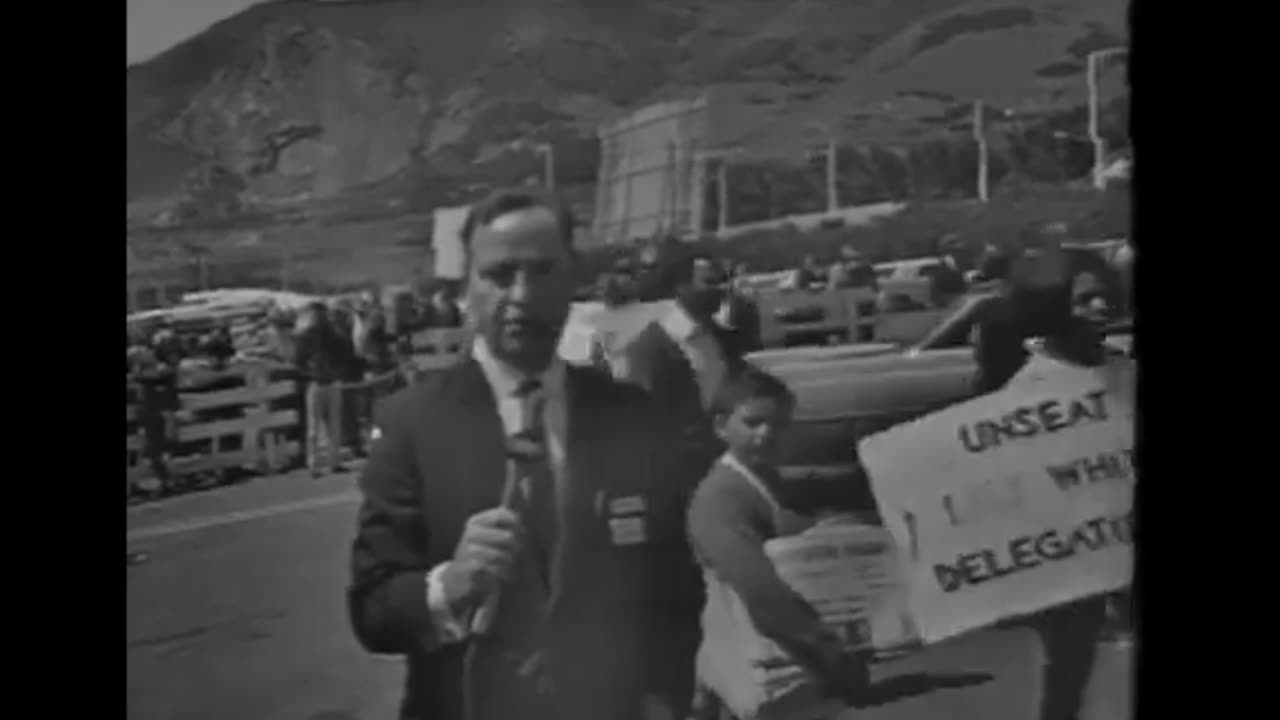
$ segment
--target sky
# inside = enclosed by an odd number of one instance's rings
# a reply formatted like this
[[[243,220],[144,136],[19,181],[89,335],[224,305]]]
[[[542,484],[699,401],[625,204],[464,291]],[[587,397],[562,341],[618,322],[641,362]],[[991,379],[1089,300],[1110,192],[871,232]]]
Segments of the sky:
[[[127,0],[127,65],[143,61],[197,34],[212,24],[256,4],[262,0]]]

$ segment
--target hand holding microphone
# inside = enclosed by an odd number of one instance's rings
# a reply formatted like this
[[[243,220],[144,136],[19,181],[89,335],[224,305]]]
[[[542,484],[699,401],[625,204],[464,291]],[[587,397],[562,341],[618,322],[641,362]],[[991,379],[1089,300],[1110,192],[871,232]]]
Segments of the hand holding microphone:
[[[455,554],[442,579],[446,596],[455,611],[475,609],[469,627],[472,634],[482,635],[488,632],[496,613],[500,587],[511,576],[514,566],[526,544],[524,523],[518,511],[521,481],[526,464],[542,458],[545,451],[539,439],[527,433],[520,433],[507,440],[507,472],[499,507],[481,512],[469,519]]]
[[[468,519],[452,559],[444,570],[440,579],[447,602],[457,616],[464,617],[510,577],[517,558],[524,544],[524,531],[520,516],[504,502],[504,505],[480,512]]]

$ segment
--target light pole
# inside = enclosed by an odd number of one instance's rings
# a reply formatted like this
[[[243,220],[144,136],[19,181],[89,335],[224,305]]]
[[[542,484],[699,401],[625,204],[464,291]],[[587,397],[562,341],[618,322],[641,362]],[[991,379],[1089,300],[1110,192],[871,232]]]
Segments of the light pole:
[[[1093,173],[1094,186],[1099,189],[1105,189],[1105,182],[1103,176],[1105,169],[1106,140],[1100,133],[1100,104],[1098,75],[1102,60],[1117,55],[1127,55],[1128,49],[1124,47],[1115,47],[1091,52],[1087,55],[1087,75],[1089,110],[1089,136],[1092,143],[1094,156]]]
[[[546,190],[550,191],[554,191],[556,186],[555,167],[555,155],[554,146],[550,143],[535,143],[530,145],[533,150],[541,155],[543,160],[543,183]]]
[[[536,150],[542,154],[544,165],[543,169],[544,183],[547,190],[554,191],[556,187],[555,156],[554,146],[549,143],[541,143],[534,146]]]
[[[985,106],[983,100],[976,100],[973,106],[973,133],[978,149],[977,191],[979,200],[985,204],[989,199],[989,172],[988,147],[986,135]]]
[[[827,204],[827,214],[835,214],[839,209],[838,186],[837,182],[838,174],[838,162],[837,155],[838,147],[834,136],[829,136],[823,154],[825,158],[825,185]]]
[[[807,128],[819,131],[826,137],[825,148],[821,152],[825,159],[825,188],[828,214],[834,214],[839,210],[838,183],[838,146],[835,134],[831,127],[824,124],[810,123]],[[810,150],[810,158],[815,157],[818,153]]]
[[[703,161],[712,160],[717,161],[717,177],[716,181],[717,199],[717,236],[721,235],[729,228],[729,192],[728,171],[731,157],[741,154],[741,148],[737,147],[700,151],[699,155]]]

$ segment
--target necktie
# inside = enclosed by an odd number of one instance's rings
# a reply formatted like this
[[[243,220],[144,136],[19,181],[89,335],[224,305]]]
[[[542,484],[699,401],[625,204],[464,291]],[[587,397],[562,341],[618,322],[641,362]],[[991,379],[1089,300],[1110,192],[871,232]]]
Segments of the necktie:
[[[555,538],[554,480],[545,424],[546,396],[540,382],[529,378],[517,388],[516,395],[521,401],[521,423],[512,440],[520,476],[522,503],[521,512],[529,539],[531,554],[544,586],[548,583],[548,563]]]

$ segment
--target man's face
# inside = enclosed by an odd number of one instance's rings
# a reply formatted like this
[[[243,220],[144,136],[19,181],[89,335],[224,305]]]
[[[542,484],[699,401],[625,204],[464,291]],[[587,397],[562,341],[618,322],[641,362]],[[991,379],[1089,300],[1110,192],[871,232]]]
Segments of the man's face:
[[[500,216],[488,225],[477,228],[470,242],[470,271],[467,290],[468,312],[477,332],[485,338],[495,356],[525,371],[538,373],[548,365],[556,351],[572,297],[570,256],[561,238],[561,230],[554,214],[546,208],[538,207],[516,211]]]

